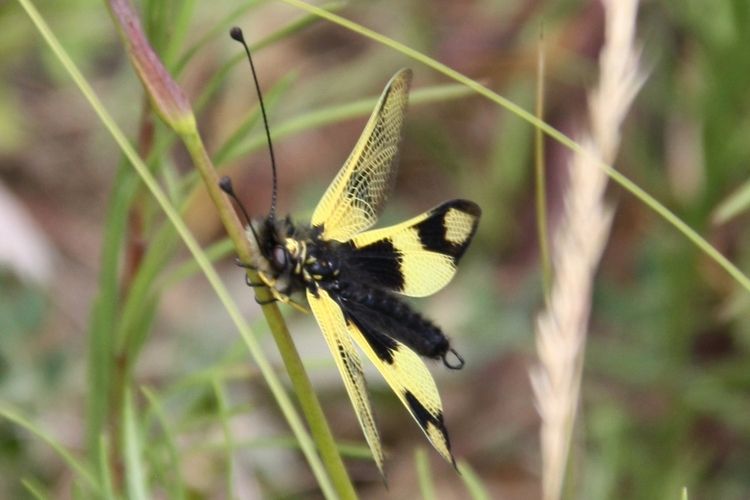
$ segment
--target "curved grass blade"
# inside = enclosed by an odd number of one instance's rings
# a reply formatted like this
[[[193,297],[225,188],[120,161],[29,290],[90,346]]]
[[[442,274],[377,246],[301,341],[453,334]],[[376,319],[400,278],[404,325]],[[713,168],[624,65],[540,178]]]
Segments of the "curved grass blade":
[[[310,112],[296,117],[275,126],[271,133],[273,140],[277,141],[291,135],[315,128],[357,118],[369,116],[379,97],[373,97],[340,105],[332,106]],[[449,84],[413,90],[410,94],[409,106],[413,107],[417,105],[463,98],[472,94],[471,90],[467,89],[463,85]],[[225,163],[232,162],[257,150],[266,144],[266,137],[258,135],[239,146],[224,158]]]
[[[420,487],[421,495],[424,500],[435,500],[437,499],[434,482],[426,449],[420,445],[415,452],[415,467]]]
[[[465,460],[459,460],[458,467],[461,477],[469,492],[470,497],[474,500],[491,500],[489,493],[472,467]]]
[[[167,421],[166,415],[162,406],[159,398],[152,390],[147,387],[141,387],[141,391],[146,397],[160,427],[163,433],[168,455],[171,462],[171,467],[173,472],[174,482],[169,491],[169,498],[176,500],[184,500],[186,497],[186,491],[181,472],[182,466],[182,461],[177,449],[176,440],[171,427]],[[148,422],[148,417],[143,421]]]
[[[235,23],[238,18],[243,14],[267,1],[265,0],[251,0],[241,5],[229,13],[221,20],[213,25],[211,29],[203,34],[196,42],[187,49],[176,63],[170,69],[176,78],[181,73],[187,64],[197,52],[211,40],[227,32],[228,27]]]
[[[103,493],[103,498],[106,500],[115,500],[116,496],[114,492],[114,487],[110,468],[106,458],[110,456],[105,435],[101,435],[99,442],[99,472],[102,483]]]
[[[125,465],[125,475],[127,486],[128,497],[135,500],[147,500],[151,497],[148,492],[148,488],[142,463],[143,461],[142,457],[143,453],[142,448],[143,437],[139,429],[131,391],[127,388],[124,395],[123,427],[124,431],[123,436],[124,441]]]
[[[24,478],[20,480],[22,484],[31,495],[37,500],[49,500],[52,498],[48,492],[46,492],[44,487],[36,481],[32,479],[28,478]]]
[[[101,491],[101,486],[92,472],[82,463],[78,460],[63,446],[57,441],[18,413],[14,409],[7,408],[0,408],[0,416],[27,430],[38,437],[49,445],[75,473],[79,479],[98,495]]]

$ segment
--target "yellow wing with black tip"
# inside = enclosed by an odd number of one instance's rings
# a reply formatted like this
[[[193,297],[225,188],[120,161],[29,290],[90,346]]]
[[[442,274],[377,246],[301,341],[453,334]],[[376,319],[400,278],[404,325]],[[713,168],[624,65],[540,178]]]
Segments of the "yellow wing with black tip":
[[[359,322],[353,317],[347,315],[346,326],[349,333],[382,375],[406,407],[435,448],[447,461],[456,466],[450,447],[450,442],[444,422],[442,405],[439,393],[433,378],[419,356],[400,342],[374,329],[365,323]]]
[[[458,263],[468,247],[476,231],[481,211],[476,203],[459,199],[446,202],[431,210],[400,224],[359,234],[350,239],[347,255],[347,264],[355,269],[359,277],[374,285],[409,296],[420,297],[431,295],[446,285],[452,278],[456,271]]]
[[[384,458],[380,437],[374,418],[360,357],[347,330],[343,313],[340,307],[324,289],[318,289],[318,298],[308,290],[307,295],[310,307],[322,331],[332,353],[339,371],[341,375],[368,444],[381,474],[385,477],[383,466]]]
[[[399,147],[401,141],[412,71],[404,68],[396,74],[387,85],[356,146],[317,206],[311,221],[313,227],[323,227],[321,236],[324,240],[347,241],[355,234],[372,226],[377,220],[391,191],[396,178]]]

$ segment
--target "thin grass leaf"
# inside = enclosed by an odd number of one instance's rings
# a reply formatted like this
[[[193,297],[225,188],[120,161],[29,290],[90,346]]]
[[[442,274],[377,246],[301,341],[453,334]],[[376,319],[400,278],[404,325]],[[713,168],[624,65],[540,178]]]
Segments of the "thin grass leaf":
[[[36,500],[50,500],[52,499],[51,495],[47,492],[45,488],[35,480],[31,478],[22,478],[21,482],[24,487]]]
[[[370,115],[379,97],[373,97],[341,105],[332,106],[309,112],[295,117],[273,127],[271,133],[272,141],[277,142],[284,138],[316,128]],[[431,103],[463,98],[471,95],[472,91],[463,85],[450,84],[423,88],[411,92],[409,101],[410,107]],[[267,139],[264,133],[249,138],[245,143],[237,146],[232,154],[227,154],[222,164],[214,163],[218,171],[227,164],[249,155],[267,146]],[[196,185],[198,177],[198,172],[190,172],[184,178],[185,185]],[[189,206],[191,197],[197,195],[194,189],[184,205]]]
[[[166,47],[161,58],[171,73],[176,74],[174,70],[181,50],[185,41],[195,9],[196,0],[179,0],[177,3],[176,12],[174,16],[174,20],[168,25],[171,28]]]
[[[212,75],[195,101],[194,108],[196,113],[200,112],[215,96],[218,91],[226,82],[229,74],[234,68],[238,64],[246,59],[245,51],[238,51],[237,53],[221,65]],[[249,45],[249,49],[252,54],[259,52],[260,50],[289,36],[296,33],[302,29],[319,20],[319,17],[312,15],[306,15],[283,26],[260,40]],[[334,3],[323,7],[324,10],[329,10],[333,11],[341,8],[341,3]],[[297,72],[292,72],[287,77],[291,77]]]
[[[474,500],[489,500],[492,498],[484,485],[483,485],[479,476],[469,463],[463,460],[459,460],[458,465],[458,469],[461,475],[461,478],[469,493],[470,497]]]
[[[101,492],[101,486],[96,477],[82,462],[78,460],[62,445],[56,440],[28,420],[15,410],[7,407],[0,409],[0,416],[24,428],[39,438],[50,446],[73,471],[78,479],[82,481],[85,485],[97,494]]]
[[[415,450],[415,467],[420,487],[420,490],[423,500],[436,500],[435,486],[430,467],[429,459],[425,448],[421,446]]]
[[[244,120],[237,126],[235,130],[217,150],[212,156],[213,164],[217,167],[225,162],[225,158],[231,155],[233,149],[244,141],[249,131],[259,123],[262,116],[259,105],[254,105],[251,109]],[[264,92],[264,104],[267,111],[272,110],[275,104],[282,100],[297,77],[298,73],[294,71],[289,73],[271,87],[268,92]]]
[[[732,194],[728,196],[725,200],[718,204],[713,213],[712,219],[715,224],[723,224],[728,222],[740,214],[746,211],[750,208],[750,181],[747,181]]]
[[[703,252],[720,266],[741,286],[750,293],[750,279],[693,229],[684,222],[680,218],[640,187],[609,165],[593,157],[579,144],[558,130],[544,122],[537,119],[534,115],[473,80],[437,61],[409,47],[351,21],[298,0],[280,0],[288,4],[319,16],[361,35],[376,41],[401,53],[433,69],[466,86],[542,130],[548,135],[569,149],[593,162],[611,178],[674,227]]]
[[[143,469],[143,451],[142,449],[143,437],[138,425],[132,394],[128,388],[124,394],[123,417],[123,436],[124,443],[123,448],[124,452],[125,476],[127,487],[128,497],[134,500],[148,500],[151,498]]]
[[[237,19],[250,10],[264,3],[267,0],[251,0],[241,5],[229,13],[221,20],[213,25],[211,29],[203,34],[197,41],[186,50],[174,66],[170,68],[176,77],[180,75],[189,61],[191,60],[194,55],[210,41],[220,35],[226,33],[228,28],[237,22]]]
[[[182,465],[181,456],[177,449],[176,439],[173,433],[173,428],[169,424],[159,397],[149,387],[141,387],[141,391],[148,401],[150,406],[143,421],[149,423],[151,411],[154,414],[163,434],[166,447],[170,461],[173,480],[170,490],[169,498],[175,500],[184,500],[186,497],[185,485],[182,476]]]
[[[125,361],[128,367],[133,366],[139,357],[141,351],[146,344],[153,330],[152,326],[158,309],[160,304],[160,295],[159,291],[154,291],[147,294],[141,310],[141,314],[133,325],[126,347],[125,355]]]
[[[130,345],[130,339],[136,336],[140,336],[138,332],[138,325],[143,326],[142,312],[153,299],[152,294],[152,285],[162,271],[167,265],[177,247],[179,240],[177,232],[173,230],[164,230],[158,232],[151,242],[131,283],[124,301],[121,307],[120,317],[115,330],[116,352],[121,352],[125,347]]]
[[[300,446],[296,439],[290,436],[280,436],[278,437],[269,437],[238,440],[231,443],[231,448],[233,451],[263,449],[280,449],[299,450]],[[337,445],[339,452],[344,457],[366,461],[372,461],[372,454],[367,444],[349,443],[343,443],[339,442]],[[198,443],[183,450],[184,455],[210,453],[226,453],[226,443]]]
[[[118,169],[110,196],[105,225],[97,294],[92,304],[90,324],[88,335],[88,383],[86,440],[88,455],[92,465],[99,463],[99,440],[104,428],[111,399],[110,384],[113,369],[116,338],[112,333],[112,326],[117,323],[116,319],[119,301],[119,262],[126,229],[128,213],[140,180],[123,160]]]
[[[163,288],[169,288],[176,283],[183,281],[200,272],[200,268],[194,259],[189,259],[173,270],[161,280],[160,285]],[[210,262],[214,263],[221,261],[234,254],[234,248],[230,239],[226,238],[213,244],[205,249],[205,253]]]
[[[277,141],[289,136],[312,129],[370,115],[379,97],[373,97],[339,105],[331,106],[306,113],[274,126],[271,135],[273,140]],[[418,89],[411,92],[409,102],[410,107],[429,103],[440,102],[467,97],[472,92],[461,85],[450,84]],[[228,163],[246,156],[262,147],[265,147],[266,141],[265,135],[259,135],[253,137],[242,145],[237,147],[234,152],[225,158],[224,163]]]
[[[145,33],[151,45],[158,54],[163,54],[167,45],[168,35],[168,28],[170,24],[169,14],[171,7],[176,3],[172,0],[144,0],[142,4],[142,16],[144,20]]]
[[[106,437],[102,435],[99,441],[99,475],[102,483],[103,497],[106,500],[116,500],[116,496],[114,490],[114,486],[108,461],[108,457],[110,456],[110,451],[108,448]]]
[[[234,471],[233,448],[234,439],[231,430],[229,422],[230,416],[225,394],[221,385],[221,381],[213,378],[212,383],[213,392],[217,402],[218,410],[218,415],[224,436],[224,449],[226,465],[225,464],[226,478],[226,489],[229,498],[234,498]]]

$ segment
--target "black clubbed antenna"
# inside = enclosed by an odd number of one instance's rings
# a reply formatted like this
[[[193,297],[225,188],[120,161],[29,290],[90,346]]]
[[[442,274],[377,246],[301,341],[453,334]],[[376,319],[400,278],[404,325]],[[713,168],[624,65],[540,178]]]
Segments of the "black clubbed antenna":
[[[275,216],[275,212],[277,196],[277,181],[276,166],[271,137],[266,112],[259,84],[251,55],[248,47],[245,41],[242,30],[238,27],[233,27],[230,31],[230,36],[235,40],[242,44],[246,52],[250,65],[259,101],[270,153],[273,179],[273,185],[271,209],[268,218],[269,223],[273,223]]]

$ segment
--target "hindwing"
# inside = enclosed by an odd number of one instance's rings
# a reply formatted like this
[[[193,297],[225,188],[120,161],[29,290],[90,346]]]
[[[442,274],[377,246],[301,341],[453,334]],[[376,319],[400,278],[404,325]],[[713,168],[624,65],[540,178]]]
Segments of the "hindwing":
[[[455,467],[455,461],[450,450],[450,443],[447,430],[444,423],[442,404],[435,382],[425,365],[418,355],[402,343],[345,308],[344,313],[347,330],[357,344],[376,367],[405,406],[438,452]]]
[[[317,228],[321,228],[321,236],[324,240],[347,241],[351,236],[372,226],[377,220],[391,191],[396,178],[399,147],[401,141],[412,71],[404,68],[394,76],[386,87],[360,138],[345,164],[325,193],[313,214],[311,224]]]
[[[358,279],[379,287],[409,296],[420,297],[431,295],[441,289],[452,279],[461,258],[468,247],[476,231],[481,211],[476,203],[460,199],[446,202],[433,209],[400,224],[359,234],[351,239],[344,254],[345,264]]]
[[[383,466],[384,458],[380,437],[374,418],[360,357],[347,330],[343,312],[340,307],[325,290],[319,289],[316,295],[308,291],[307,296],[310,307],[322,331],[332,353],[337,367],[344,381],[347,391],[376,463],[381,473],[385,477]]]

